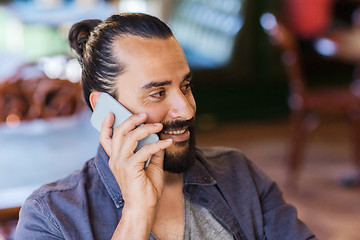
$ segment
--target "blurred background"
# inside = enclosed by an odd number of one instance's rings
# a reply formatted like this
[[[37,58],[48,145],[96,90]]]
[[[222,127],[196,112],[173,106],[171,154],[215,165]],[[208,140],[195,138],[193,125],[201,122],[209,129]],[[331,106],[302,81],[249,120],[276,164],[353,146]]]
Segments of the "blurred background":
[[[223,145],[240,149],[278,183],[284,194],[285,199],[298,208],[300,217],[320,239],[341,240],[360,239],[360,121],[360,86],[359,82],[360,44],[360,0],[354,0],[103,0],[0,0],[0,239],[12,239],[18,211],[25,198],[35,189],[43,184],[64,177],[74,170],[78,169],[95,154],[99,135],[89,123],[90,112],[83,102],[79,83],[81,71],[75,55],[70,49],[67,42],[68,31],[75,22],[90,18],[105,19],[112,14],[124,12],[144,12],[157,16],[168,24],[183,47],[194,76],[194,93],[197,103],[197,142],[199,146]]]

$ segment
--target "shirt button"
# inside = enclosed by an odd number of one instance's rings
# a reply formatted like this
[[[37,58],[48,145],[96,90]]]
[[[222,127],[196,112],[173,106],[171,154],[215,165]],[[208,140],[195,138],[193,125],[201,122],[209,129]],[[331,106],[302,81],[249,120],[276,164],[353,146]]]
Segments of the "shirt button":
[[[203,177],[204,182],[206,183],[210,183],[211,181],[211,179],[207,177]]]

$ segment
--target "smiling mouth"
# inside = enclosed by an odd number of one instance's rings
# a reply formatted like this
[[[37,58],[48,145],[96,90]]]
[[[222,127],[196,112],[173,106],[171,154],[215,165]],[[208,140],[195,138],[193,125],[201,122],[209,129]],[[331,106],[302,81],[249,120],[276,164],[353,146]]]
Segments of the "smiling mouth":
[[[183,134],[187,131],[187,127],[186,129],[178,130],[170,130],[162,132],[165,134],[175,135],[179,135]]]

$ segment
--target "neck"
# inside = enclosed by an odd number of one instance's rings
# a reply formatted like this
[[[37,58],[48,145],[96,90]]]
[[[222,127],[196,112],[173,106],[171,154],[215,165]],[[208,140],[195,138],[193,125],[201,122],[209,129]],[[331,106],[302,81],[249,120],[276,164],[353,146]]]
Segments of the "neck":
[[[178,184],[181,183],[181,174],[175,173],[173,173],[165,171],[164,173],[165,187],[170,187]]]
[[[181,236],[175,239],[181,239],[184,231],[184,211],[183,204],[182,183],[181,174],[171,173],[165,171],[164,174],[165,179],[165,183],[164,190],[158,202],[156,210],[155,219],[152,226],[152,232],[160,239],[172,239],[176,236]]]

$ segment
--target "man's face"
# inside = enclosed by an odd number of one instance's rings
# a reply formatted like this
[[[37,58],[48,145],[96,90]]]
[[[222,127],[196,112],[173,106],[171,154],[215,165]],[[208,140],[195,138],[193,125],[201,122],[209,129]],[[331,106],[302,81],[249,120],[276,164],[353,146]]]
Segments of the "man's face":
[[[114,45],[115,56],[125,65],[125,71],[118,77],[117,86],[117,91],[118,101],[135,114],[145,112],[148,116],[148,122],[158,122],[163,123],[164,127],[159,135],[160,139],[173,139],[173,145],[166,149],[164,164],[164,169],[173,172],[180,172],[185,170],[191,163],[185,161],[193,161],[194,155],[194,135],[192,128],[196,110],[196,104],[190,88],[191,77],[191,73],[183,51],[175,38],[161,39],[154,38],[146,39],[133,36],[119,38]]]

